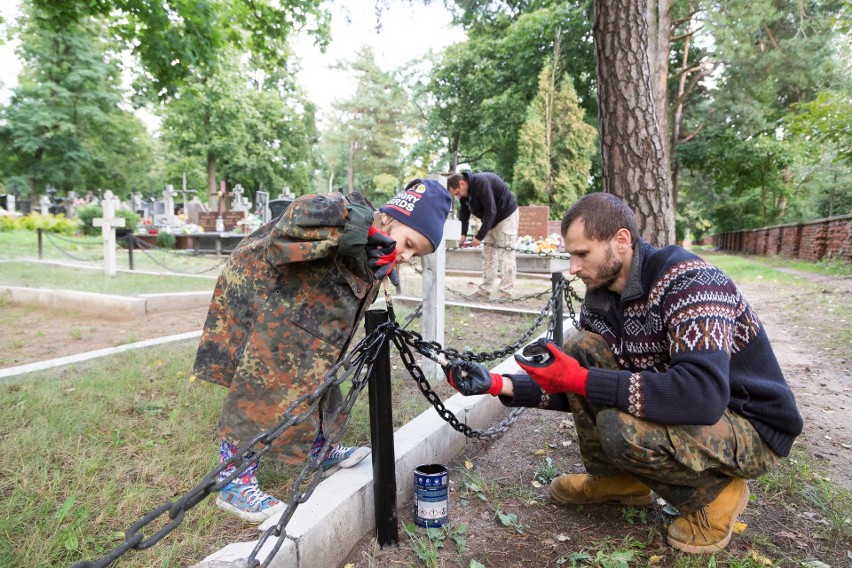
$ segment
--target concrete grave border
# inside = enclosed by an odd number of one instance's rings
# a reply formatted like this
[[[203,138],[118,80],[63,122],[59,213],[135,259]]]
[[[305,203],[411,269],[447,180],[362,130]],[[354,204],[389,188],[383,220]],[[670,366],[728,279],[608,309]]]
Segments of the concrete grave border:
[[[318,485],[310,500],[300,505],[287,525],[285,541],[270,563],[270,568],[332,568],[340,565],[360,539],[375,529],[371,459],[365,459],[354,468],[339,471]],[[442,419],[431,407],[397,430],[394,436],[398,509],[409,506],[413,499],[413,469],[424,463],[448,463],[464,450],[468,439]],[[458,394],[443,402],[447,409],[454,413],[461,422],[478,429],[488,428],[507,416],[510,410],[502,405],[497,398],[485,395],[466,397]],[[244,562],[259,541],[230,543],[192,568],[235,568],[244,566]],[[520,370],[511,356],[491,370],[500,373],[514,373]],[[271,537],[257,556],[262,562],[274,546],[276,540]],[[261,531],[277,523],[278,517],[273,517],[259,527]]]

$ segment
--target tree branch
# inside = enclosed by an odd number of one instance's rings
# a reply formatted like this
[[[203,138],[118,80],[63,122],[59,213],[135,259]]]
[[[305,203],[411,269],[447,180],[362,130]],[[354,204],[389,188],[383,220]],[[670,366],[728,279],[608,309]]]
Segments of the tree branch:
[[[690,141],[694,139],[703,129],[705,125],[706,124],[701,124],[697,129],[690,134],[684,137],[679,140],[679,143],[685,143]]]

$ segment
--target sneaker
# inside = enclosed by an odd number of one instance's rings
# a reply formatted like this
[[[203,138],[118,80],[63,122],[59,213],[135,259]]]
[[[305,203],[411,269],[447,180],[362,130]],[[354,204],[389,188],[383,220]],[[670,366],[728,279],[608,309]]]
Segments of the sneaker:
[[[267,519],[284,511],[286,504],[262,491],[256,483],[244,485],[231,482],[220,491],[216,499],[216,503],[219,508],[232,513],[244,520],[253,523],[261,523]]]
[[[568,474],[557,477],[550,483],[550,493],[553,500],[562,504],[575,504],[579,505],[596,503],[615,502],[620,504],[641,506],[651,504],[653,498],[651,490],[645,485],[631,475],[622,472],[614,475],[597,477],[586,474]]]
[[[673,547],[686,553],[713,553],[726,547],[730,541],[737,517],[745,510],[749,497],[749,491],[744,479],[734,478],[728,485],[714,500],[698,511],[684,514],[674,520],[667,529],[667,542]]]
[[[346,447],[339,444],[328,450],[325,457],[321,462],[320,466],[323,471],[323,477],[328,477],[340,469],[351,468],[357,464],[370,454],[370,448],[364,447]]]

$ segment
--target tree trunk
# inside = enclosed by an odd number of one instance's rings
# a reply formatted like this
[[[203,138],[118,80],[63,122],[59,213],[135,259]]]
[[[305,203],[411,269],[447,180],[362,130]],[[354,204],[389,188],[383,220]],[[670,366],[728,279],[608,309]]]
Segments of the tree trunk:
[[[603,185],[604,191],[615,195],[624,200],[636,214],[642,236],[656,246],[671,244],[675,241],[674,213],[665,153],[651,85],[651,77],[647,52],[648,33],[644,13],[644,3],[637,0],[596,0],[594,34],[598,88]]]
[[[668,107],[668,77],[672,27],[671,14],[671,0],[647,0],[646,20],[648,28],[648,48],[652,87],[664,152],[666,157],[666,166],[668,169],[671,156],[671,148],[669,144]]]
[[[207,159],[207,172],[208,194],[208,207],[210,211],[218,210],[219,203],[218,192],[216,177],[216,159],[212,154],[208,154]]]
[[[356,144],[353,138],[350,142],[349,153],[348,176],[348,185],[350,193],[354,191],[354,170],[355,148]]]

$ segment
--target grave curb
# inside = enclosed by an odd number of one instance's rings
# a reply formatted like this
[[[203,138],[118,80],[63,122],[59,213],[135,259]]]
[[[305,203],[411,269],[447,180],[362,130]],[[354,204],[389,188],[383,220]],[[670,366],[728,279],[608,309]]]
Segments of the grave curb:
[[[145,316],[146,302],[143,298],[67,290],[34,288],[7,286],[0,286],[0,297],[10,304],[35,306],[51,309],[62,309],[90,314],[110,319],[122,319]]]
[[[286,526],[286,542],[268,565],[272,568],[333,568],[339,565],[363,537],[375,529],[374,492],[371,461],[366,459],[355,467],[338,472],[318,485],[309,501],[300,505]],[[413,469],[424,463],[448,463],[464,450],[468,439],[451,427],[431,407],[396,431],[394,437],[398,509],[409,506],[413,499]],[[457,394],[443,403],[462,422],[474,428],[486,428],[505,418],[509,411],[497,398],[484,395],[467,397]],[[218,568],[228,566],[241,566],[259,540],[230,544],[207,557],[191,568]],[[510,357],[493,368],[492,372],[511,373],[519,371],[514,358]],[[276,524],[276,517],[261,525],[260,530]],[[257,556],[260,561],[264,560],[263,551]]]

